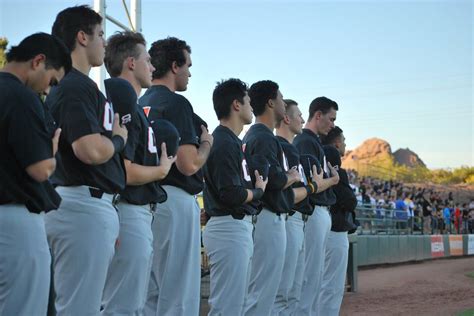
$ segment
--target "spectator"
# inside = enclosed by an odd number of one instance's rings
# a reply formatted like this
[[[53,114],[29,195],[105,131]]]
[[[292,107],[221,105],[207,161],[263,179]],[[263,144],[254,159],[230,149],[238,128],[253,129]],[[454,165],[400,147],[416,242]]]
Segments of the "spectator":
[[[449,207],[447,206],[445,206],[443,210],[443,218],[445,226],[446,231],[450,233],[451,233],[451,211]]]
[[[430,234],[432,230],[431,226],[432,216],[432,209],[431,205],[426,198],[422,196],[421,201],[422,212],[423,218],[423,234]]]

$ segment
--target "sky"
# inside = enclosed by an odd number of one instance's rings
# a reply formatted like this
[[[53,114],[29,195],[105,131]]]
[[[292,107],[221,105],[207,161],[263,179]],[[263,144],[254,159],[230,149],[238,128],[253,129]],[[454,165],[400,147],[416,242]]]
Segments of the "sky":
[[[168,35],[186,40],[192,49],[192,75],[187,91],[183,92],[193,105],[194,111],[207,121],[212,131],[218,124],[212,105],[212,93],[217,81],[234,77],[251,84],[257,81],[267,79],[277,82],[284,97],[297,100],[306,120],[310,101],[319,96],[326,96],[339,104],[336,124],[344,130],[348,149],[353,149],[369,138],[376,137],[389,141],[393,152],[399,148],[408,148],[417,153],[429,168],[451,168],[474,165],[473,52],[473,32],[474,0],[422,1],[308,1],[256,0],[160,1],[142,0],[142,31],[149,44]],[[57,12],[69,6],[79,4],[93,4],[93,1],[55,0],[0,0],[0,36],[7,37],[13,46],[32,33],[40,31],[49,32]],[[107,0],[107,13],[127,25],[127,20],[121,0]],[[106,22],[106,37],[119,29],[110,22]]]

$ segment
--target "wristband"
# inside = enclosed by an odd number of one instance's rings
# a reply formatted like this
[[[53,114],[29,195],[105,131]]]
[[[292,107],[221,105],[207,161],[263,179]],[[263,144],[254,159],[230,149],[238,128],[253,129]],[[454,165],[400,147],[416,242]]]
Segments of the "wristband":
[[[264,191],[260,188],[255,188],[257,189],[253,189],[249,190],[251,191],[253,196],[252,201],[259,200],[263,197],[264,193]]]
[[[314,191],[313,193],[317,193],[318,189],[318,186],[316,182],[312,181],[310,183],[312,184]]]
[[[124,140],[121,136],[117,135],[113,135],[115,136],[112,136],[111,140],[113,144],[114,148],[114,153],[116,153],[120,152],[124,149],[125,145],[125,141]]]

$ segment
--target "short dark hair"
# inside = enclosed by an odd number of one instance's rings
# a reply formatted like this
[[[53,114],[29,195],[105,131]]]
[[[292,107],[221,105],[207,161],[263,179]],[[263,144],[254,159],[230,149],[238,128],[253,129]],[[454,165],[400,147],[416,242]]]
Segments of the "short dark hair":
[[[265,112],[266,106],[269,99],[277,99],[277,93],[279,88],[278,84],[272,81],[268,80],[262,80],[264,81],[259,81],[253,84],[252,85],[249,90],[249,96],[251,100],[251,104],[255,116],[260,116]]]
[[[6,54],[7,62],[25,62],[30,60],[41,53],[46,56],[45,64],[46,68],[53,68],[56,70],[63,68],[66,74],[72,69],[72,63],[70,53],[68,49],[61,40],[54,36],[39,32],[31,35],[22,40],[17,46],[12,46]]]
[[[325,114],[327,113],[332,109],[338,111],[338,104],[334,101],[328,98],[323,96],[324,97],[318,97],[313,100],[310,105],[309,110],[309,120],[313,117],[316,112],[319,111],[323,113],[321,114]]]
[[[129,57],[139,58],[139,50],[137,46],[140,44],[146,46],[146,41],[141,33],[136,33],[128,31],[123,32],[117,32],[108,38],[105,53],[104,63],[108,72],[111,77],[117,77],[122,73],[123,63]]]
[[[81,5],[67,8],[58,13],[52,28],[52,34],[60,38],[65,44],[71,52],[75,49],[76,43],[77,32],[82,31],[89,35],[92,35],[95,26],[102,23],[102,17],[96,12],[86,5]]]
[[[186,63],[186,57],[184,53],[184,49],[191,55],[191,48],[186,42],[175,37],[168,37],[168,38],[156,41],[152,44],[149,53],[151,57],[151,62],[155,70],[153,73],[153,79],[159,79],[165,76],[171,68],[173,62],[176,62],[179,67],[180,67]]]
[[[323,145],[327,145],[334,144],[335,140],[341,136],[343,132],[343,131],[340,127],[336,126],[330,130],[327,135],[322,137],[322,141]]]
[[[243,104],[244,102],[244,98],[248,91],[248,85],[244,82],[239,79],[232,78],[224,81],[218,82],[214,90],[213,95],[213,101],[214,109],[219,120],[224,118],[228,118],[231,112],[231,103],[235,100]]]

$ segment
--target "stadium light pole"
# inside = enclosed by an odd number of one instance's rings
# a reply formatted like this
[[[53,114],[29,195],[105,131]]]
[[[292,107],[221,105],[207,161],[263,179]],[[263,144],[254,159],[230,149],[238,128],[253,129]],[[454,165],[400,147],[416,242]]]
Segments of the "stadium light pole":
[[[129,20],[131,23],[130,27],[122,23],[117,19],[107,14],[106,9],[106,0],[94,0],[93,9],[103,17],[102,25],[104,33],[104,38],[106,38],[106,20],[108,20],[116,25],[120,28],[124,30],[129,31],[141,32],[142,28],[141,18],[141,0],[130,0],[131,13],[129,17]],[[98,67],[92,68],[90,77],[94,80],[101,91],[105,93],[104,84],[103,82],[106,77],[106,70],[104,65]],[[125,1],[123,0],[124,9],[128,17],[129,14],[126,5]]]

